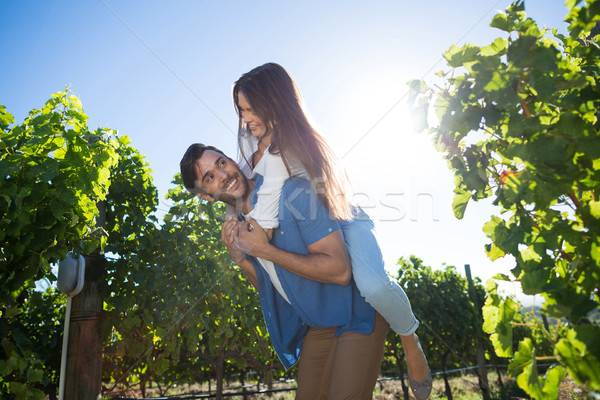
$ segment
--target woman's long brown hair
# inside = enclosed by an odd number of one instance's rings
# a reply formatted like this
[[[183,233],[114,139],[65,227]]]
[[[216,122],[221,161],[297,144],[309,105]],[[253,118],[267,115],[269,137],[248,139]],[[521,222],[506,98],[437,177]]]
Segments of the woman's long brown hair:
[[[248,159],[251,155],[243,154],[242,140],[247,140],[242,115],[238,106],[239,102],[238,98],[240,91],[245,96],[253,111],[262,121],[268,130],[266,134],[273,133],[269,153],[280,155],[290,175],[290,165],[298,163],[304,167],[317,194],[333,218],[341,220],[352,220],[352,213],[346,193],[348,182],[347,176],[341,169],[337,158],[323,137],[312,127],[304,111],[302,97],[299,90],[291,77],[283,67],[274,63],[267,63],[244,74],[234,83],[233,94],[235,107],[239,117],[238,140],[242,157]]]

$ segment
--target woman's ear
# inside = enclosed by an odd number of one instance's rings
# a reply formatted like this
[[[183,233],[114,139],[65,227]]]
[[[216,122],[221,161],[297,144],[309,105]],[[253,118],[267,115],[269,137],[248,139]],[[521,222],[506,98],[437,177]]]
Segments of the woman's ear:
[[[215,201],[215,199],[211,196],[210,195],[205,193],[202,193],[198,195],[205,200],[211,202]]]

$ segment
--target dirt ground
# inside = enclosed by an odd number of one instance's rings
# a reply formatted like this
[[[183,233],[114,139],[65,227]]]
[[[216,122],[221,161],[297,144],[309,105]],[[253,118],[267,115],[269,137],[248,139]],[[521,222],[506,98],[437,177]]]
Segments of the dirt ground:
[[[453,398],[457,400],[478,400],[482,398],[477,379],[473,374],[464,374],[462,375],[454,375],[449,379]],[[507,400],[530,399],[517,385],[515,381],[502,375],[503,387],[500,387],[496,373],[490,373],[488,377],[491,388],[491,395],[493,400]],[[400,380],[382,379],[377,383],[372,400],[388,400],[403,399],[403,390]],[[587,391],[567,377],[563,381],[559,390],[559,400],[581,400],[587,397]],[[238,400],[294,400],[295,391],[284,391],[275,393],[240,396],[229,396],[225,399]],[[181,396],[208,393],[208,385],[194,385],[192,386],[170,388],[165,396]],[[438,375],[434,379],[431,399],[446,399],[444,380]],[[131,398],[142,398],[140,390],[130,389],[120,393],[121,396]],[[273,382],[273,389],[286,389],[296,386],[294,381],[286,382]],[[233,383],[224,389],[226,393],[238,392],[243,391],[239,384]],[[148,388],[146,394],[147,398],[158,397],[162,396],[157,388]],[[247,392],[267,389],[265,384],[256,384],[244,388]],[[114,399],[117,394],[113,393],[104,397],[108,400]],[[410,399],[414,399],[409,389]],[[210,387],[215,390],[214,382]]]

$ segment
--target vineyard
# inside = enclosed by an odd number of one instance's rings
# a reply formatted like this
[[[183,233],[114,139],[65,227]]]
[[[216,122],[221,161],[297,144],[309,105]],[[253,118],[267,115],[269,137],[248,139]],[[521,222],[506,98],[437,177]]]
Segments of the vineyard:
[[[72,298],[68,375],[66,393],[81,398],[182,394],[179,388],[196,386],[217,398],[224,396],[226,381],[262,389],[294,379],[295,369],[285,371],[272,350],[257,294],[230,258],[219,237],[225,208],[189,195],[177,174],[167,195],[171,207],[162,219],[156,217],[158,197],[149,166],[127,137],[107,128],[90,129],[81,101],[67,90],[57,93],[18,124],[4,106],[0,105],[0,334],[0,397],[8,399],[58,399],[66,295],[56,289],[53,268],[70,253],[84,256],[87,265],[84,292]],[[454,214],[462,219],[470,202],[492,197],[502,211],[482,227],[490,240],[485,250],[491,259],[514,258],[513,276],[499,275],[485,284],[451,265],[433,269],[416,256],[399,259],[393,276],[405,289],[421,326],[418,333],[443,396],[453,399],[452,370],[473,366],[506,365],[512,381],[505,378],[506,367],[473,368],[478,398],[491,399],[506,387],[537,399],[558,398],[561,382],[574,382],[600,397],[600,169],[600,49],[598,31],[600,0],[569,1],[569,34],[541,28],[525,14],[523,2],[517,2],[493,18],[491,25],[501,36],[488,46],[454,46],[444,53],[448,66],[433,83],[416,80],[409,83],[418,129],[427,130],[455,176]],[[399,336],[390,330],[382,369],[398,377],[407,375]],[[544,297],[542,310],[523,309],[516,299],[499,294],[497,280],[516,282],[525,293]],[[400,379],[397,397],[410,398],[406,381]],[[40,291],[40,282],[52,283]],[[491,383],[487,371],[496,374]]]

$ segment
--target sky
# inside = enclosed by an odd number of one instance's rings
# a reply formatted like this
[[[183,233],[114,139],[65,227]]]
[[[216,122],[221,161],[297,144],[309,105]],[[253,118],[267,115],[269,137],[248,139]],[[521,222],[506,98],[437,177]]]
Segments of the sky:
[[[417,256],[434,268],[453,264],[461,274],[469,263],[473,274],[484,281],[499,272],[509,273],[513,260],[488,261],[483,245],[489,242],[481,228],[497,210],[487,201],[469,204],[464,219],[458,220],[452,215],[453,177],[441,155],[435,151],[427,134],[414,132],[406,103],[407,81],[415,78],[433,82],[435,70],[447,70],[441,54],[453,44],[486,45],[503,33],[488,26],[492,16],[508,6],[511,0],[339,1],[212,1],[204,0],[172,1],[58,0],[34,1],[0,0],[2,52],[0,67],[0,102],[21,123],[30,109],[39,108],[54,93],[67,87],[82,100],[90,128],[109,127],[131,138],[133,146],[146,156],[159,192],[159,215],[169,211],[169,202],[164,198],[188,144],[199,142],[214,145],[235,157],[237,124],[231,94],[233,82],[250,69],[267,62],[276,62],[286,68],[299,86],[313,122],[343,162],[355,190],[355,200],[374,218],[388,270],[392,272],[399,257]],[[541,26],[566,31],[564,2],[557,0],[527,0],[525,12]],[[502,286],[508,293],[520,295],[515,285]]]

